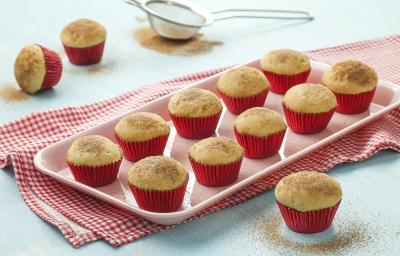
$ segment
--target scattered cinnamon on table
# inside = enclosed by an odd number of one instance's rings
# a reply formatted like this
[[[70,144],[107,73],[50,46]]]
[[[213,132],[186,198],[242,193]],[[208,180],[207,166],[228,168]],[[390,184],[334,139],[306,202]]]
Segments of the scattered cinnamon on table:
[[[190,39],[186,40],[172,40],[163,38],[156,34],[152,28],[148,27],[145,27],[134,30],[134,36],[135,40],[142,46],[149,49],[163,53],[173,55],[191,56],[206,53],[211,51],[214,47],[218,46],[223,45],[223,42],[217,41],[211,41],[204,38],[203,34],[198,33]]]
[[[13,83],[3,83],[1,84],[0,85],[0,96],[1,100],[8,102],[20,102],[28,100],[28,95],[20,90],[17,84]]]
[[[360,245],[369,241],[372,237],[367,227],[367,224],[361,222],[356,219],[346,219],[346,221],[342,223],[338,223],[337,226],[338,232],[332,237],[324,241],[306,242],[293,241],[286,237],[281,231],[282,225],[285,225],[282,218],[278,213],[274,213],[265,218],[259,219],[252,228],[257,238],[260,242],[268,244],[270,246],[278,247],[308,254],[310,253],[314,254],[325,253],[339,253],[345,251],[354,246]],[[303,234],[299,234],[301,237]],[[304,236],[308,236],[305,233]]]

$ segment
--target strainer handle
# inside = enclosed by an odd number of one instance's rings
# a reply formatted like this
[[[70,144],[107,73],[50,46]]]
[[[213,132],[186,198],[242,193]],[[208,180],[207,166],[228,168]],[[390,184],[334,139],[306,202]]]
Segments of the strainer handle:
[[[220,20],[234,18],[248,18],[271,19],[279,19],[300,20],[298,19],[305,20],[311,20],[315,18],[310,12],[298,10],[280,10],[258,9],[225,9],[223,10],[218,10],[212,12],[215,21]],[[270,15],[272,14],[291,14],[289,15]]]

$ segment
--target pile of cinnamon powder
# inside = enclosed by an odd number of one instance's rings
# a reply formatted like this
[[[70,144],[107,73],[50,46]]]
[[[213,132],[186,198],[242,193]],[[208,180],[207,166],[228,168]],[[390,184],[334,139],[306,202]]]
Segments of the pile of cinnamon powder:
[[[3,101],[10,102],[20,102],[25,101],[28,99],[28,95],[20,90],[16,84],[12,83],[2,83],[4,84],[0,84],[0,97]]]
[[[172,40],[163,38],[158,35],[153,29],[149,27],[139,28],[134,31],[134,37],[137,42],[142,46],[149,49],[163,53],[173,55],[177,55],[188,56],[197,55],[211,51],[215,46],[219,46],[223,44],[223,42],[206,40],[203,36],[203,34],[198,33],[190,39],[186,40]]]

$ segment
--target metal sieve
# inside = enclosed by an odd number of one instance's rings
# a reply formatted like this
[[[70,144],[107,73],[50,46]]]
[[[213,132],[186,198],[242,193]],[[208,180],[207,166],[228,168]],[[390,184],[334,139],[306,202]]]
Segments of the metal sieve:
[[[314,18],[309,12],[297,10],[278,10],[256,9],[226,9],[211,12],[204,8],[196,4],[183,0],[125,0],[125,2],[135,6],[146,12],[150,24],[155,31],[162,37],[170,39],[188,39],[194,36],[203,26],[207,26],[211,24],[215,21],[233,18],[248,18],[271,19],[294,20],[311,20]]]

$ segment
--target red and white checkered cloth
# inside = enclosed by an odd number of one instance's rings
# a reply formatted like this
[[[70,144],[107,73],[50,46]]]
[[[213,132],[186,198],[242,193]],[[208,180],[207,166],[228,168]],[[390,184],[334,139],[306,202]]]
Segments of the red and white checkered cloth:
[[[114,116],[122,114],[138,106],[223,70],[216,69],[150,85],[128,93],[93,104],[77,107],[68,107],[30,115],[21,119],[0,126],[0,167],[13,165],[17,185],[25,202],[38,216],[56,226],[74,247],[102,238],[114,246],[125,244],[145,236],[169,228],[151,223],[136,216],[130,215],[108,204],[60,184],[52,179],[36,170],[33,165],[33,157],[38,150],[48,145],[107,120]],[[274,186],[280,178],[298,170],[307,169],[326,171],[339,163],[357,161],[370,157],[379,150],[388,148],[400,151],[400,109],[396,109],[376,122],[327,146],[322,150],[315,152],[274,174],[259,181],[198,214],[189,220],[196,219],[208,214],[243,202]],[[400,84],[400,35],[360,42],[308,52],[311,57],[322,62],[331,63],[346,59],[356,59],[361,60],[375,67],[381,79]]]

